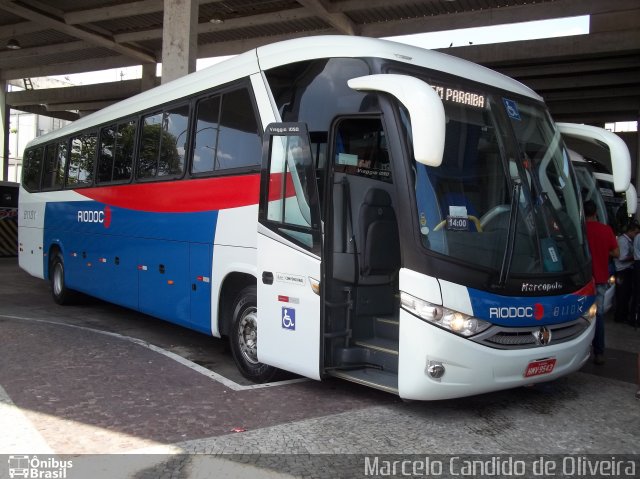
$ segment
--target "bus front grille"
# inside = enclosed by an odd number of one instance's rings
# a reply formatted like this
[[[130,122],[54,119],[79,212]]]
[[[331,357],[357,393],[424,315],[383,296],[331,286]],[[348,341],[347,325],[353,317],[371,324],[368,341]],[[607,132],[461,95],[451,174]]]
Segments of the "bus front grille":
[[[578,337],[588,328],[590,323],[586,319],[581,318],[567,323],[531,327],[517,328],[511,328],[500,326],[494,326],[480,334],[470,339],[476,342],[493,348],[502,349],[520,349],[538,347],[566,342]],[[540,340],[540,333],[542,328],[546,328],[550,334],[548,336],[548,340]]]

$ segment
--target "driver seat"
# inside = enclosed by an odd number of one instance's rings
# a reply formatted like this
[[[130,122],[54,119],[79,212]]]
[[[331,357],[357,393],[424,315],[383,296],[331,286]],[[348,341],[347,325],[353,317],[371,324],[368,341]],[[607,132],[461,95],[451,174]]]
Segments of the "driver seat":
[[[360,208],[358,222],[360,235],[360,275],[364,277],[380,276],[389,278],[385,282],[389,282],[400,267],[400,253],[399,236],[397,222],[389,194],[384,190],[376,188],[371,188],[367,192]]]

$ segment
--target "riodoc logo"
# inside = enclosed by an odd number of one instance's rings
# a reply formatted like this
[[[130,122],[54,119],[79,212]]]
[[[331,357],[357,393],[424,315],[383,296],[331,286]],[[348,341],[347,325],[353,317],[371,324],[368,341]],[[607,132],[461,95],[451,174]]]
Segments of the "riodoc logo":
[[[111,221],[111,210],[109,206],[106,206],[103,211],[97,210],[79,210],[77,213],[77,223],[98,223],[102,224],[105,228],[109,228]]]
[[[532,306],[518,307],[493,307],[489,308],[489,314],[490,318],[507,319],[523,319],[533,318],[540,321],[544,315],[544,309],[543,304],[537,303]]]

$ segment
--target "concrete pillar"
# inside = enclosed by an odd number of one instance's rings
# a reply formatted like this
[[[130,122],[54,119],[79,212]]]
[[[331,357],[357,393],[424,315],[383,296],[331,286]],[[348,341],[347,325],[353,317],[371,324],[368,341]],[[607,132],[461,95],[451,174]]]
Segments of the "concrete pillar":
[[[145,91],[150,89],[156,86],[156,72],[157,64],[142,64],[141,91]]]
[[[3,80],[0,80],[0,162],[1,168],[0,181],[6,181],[8,178],[9,156],[9,128],[10,110],[6,104],[6,100],[7,82]]]
[[[195,71],[197,55],[197,29],[199,0],[164,0],[163,35],[162,60],[162,84]]]

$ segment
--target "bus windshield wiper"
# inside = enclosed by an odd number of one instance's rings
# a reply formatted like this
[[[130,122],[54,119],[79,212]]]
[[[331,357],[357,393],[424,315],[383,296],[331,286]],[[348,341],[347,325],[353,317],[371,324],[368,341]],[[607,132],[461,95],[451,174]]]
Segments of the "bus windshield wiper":
[[[504,288],[509,275],[514,253],[514,246],[517,223],[517,219],[519,212],[519,200],[521,188],[521,181],[516,181],[513,186],[508,227],[507,242],[505,252],[502,263],[499,277],[498,286],[500,288]]]

